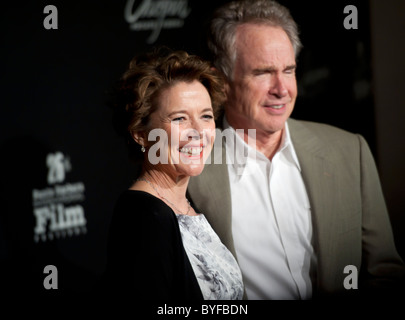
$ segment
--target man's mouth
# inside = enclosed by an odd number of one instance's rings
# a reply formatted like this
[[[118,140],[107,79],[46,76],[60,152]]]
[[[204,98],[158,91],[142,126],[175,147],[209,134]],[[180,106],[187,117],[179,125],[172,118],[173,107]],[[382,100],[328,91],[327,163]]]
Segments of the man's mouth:
[[[285,111],[287,107],[287,103],[282,103],[284,104],[267,104],[263,105],[264,109],[272,115],[279,115],[284,114]]]
[[[280,105],[272,105],[268,107],[275,109],[280,109],[284,107],[286,105],[282,104]]]

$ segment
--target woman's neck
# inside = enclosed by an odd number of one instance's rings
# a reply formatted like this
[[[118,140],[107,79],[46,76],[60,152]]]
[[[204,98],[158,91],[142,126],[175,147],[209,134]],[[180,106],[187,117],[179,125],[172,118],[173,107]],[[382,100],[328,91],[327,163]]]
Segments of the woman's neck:
[[[166,202],[175,212],[180,214],[195,215],[195,214],[186,198],[186,192],[190,176],[172,176],[159,170],[153,168],[151,169],[144,169],[138,178],[131,187],[130,189],[145,191],[152,194]]]
[[[176,200],[180,200],[184,199],[189,181],[189,177],[185,176],[172,176],[166,173],[159,170],[152,169],[150,170],[143,170],[139,178],[149,180],[160,192],[164,193],[162,195],[171,199]]]

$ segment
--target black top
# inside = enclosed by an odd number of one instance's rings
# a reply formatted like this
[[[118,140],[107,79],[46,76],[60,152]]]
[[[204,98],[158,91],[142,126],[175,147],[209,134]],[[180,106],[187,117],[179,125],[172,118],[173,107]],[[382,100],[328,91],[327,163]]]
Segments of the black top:
[[[172,209],[161,200],[148,193],[141,191],[127,190],[121,195],[116,204],[111,224],[108,243],[107,270],[106,274],[110,289],[117,294],[121,293],[138,299],[155,300],[202,300],[203,296],[184,248],[178,223],[176,216]]]

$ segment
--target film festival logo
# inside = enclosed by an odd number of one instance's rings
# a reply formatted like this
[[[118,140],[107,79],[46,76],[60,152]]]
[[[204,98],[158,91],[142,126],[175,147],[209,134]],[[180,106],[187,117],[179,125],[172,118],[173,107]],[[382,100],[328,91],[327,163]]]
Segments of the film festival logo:
[[[70,159],[61,152],[56,152],[47,154],[46,163],[48,171],[47,176],[47,187],[42,189],[32,189],[32,196],[33,213],[35,218],[34,237],[35,242],[52,240],[56,238],[63,238],[86,233],[86,221],[83,206],[85,187],[83,182],[65,182],[66,178],[66,174],[72,170]]]
[[[149,44],[153,44],[159,36],[162,29],[173,29],[182,28],[185,20],[189,15],[191,11],[188,5],[188,0],[127,0],[127,1],[124,11],[124,18],[130,26],[130,30],[137,31],[152,31],[146,42]]]

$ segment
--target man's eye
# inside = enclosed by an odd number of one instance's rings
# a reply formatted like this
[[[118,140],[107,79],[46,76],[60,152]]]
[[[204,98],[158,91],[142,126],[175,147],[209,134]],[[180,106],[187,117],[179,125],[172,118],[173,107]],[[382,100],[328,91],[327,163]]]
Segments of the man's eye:
[[[290,68],[292,69],[286,69],[284,72],[287,74],[295,74],[295,68]]]
[[[259,71],[255,71],[254,74],[256,76],[260,76],[268,74],[268,72],[261,70],[257,70]]]

